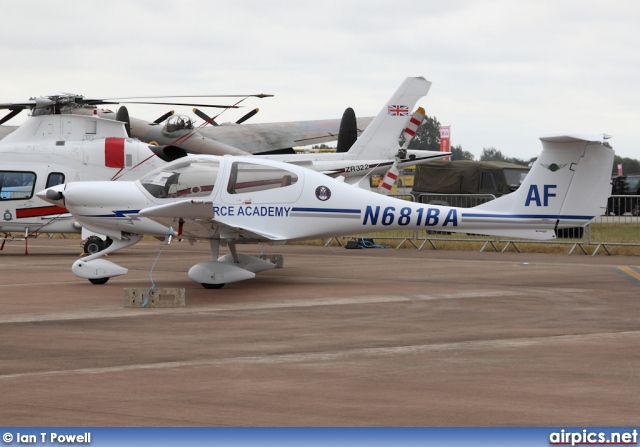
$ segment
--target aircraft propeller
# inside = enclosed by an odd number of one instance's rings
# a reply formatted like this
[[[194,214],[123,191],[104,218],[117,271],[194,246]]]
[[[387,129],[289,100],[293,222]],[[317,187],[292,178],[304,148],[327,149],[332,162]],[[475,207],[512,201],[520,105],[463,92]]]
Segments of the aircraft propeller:
[[[200,118],[204,120],[207,124],[211,124],[214,126],[220,125],[212,118],[200,110],[196,108],[192,109],[193,113],[197,115]],[[258,113],[259,109],[257,108],[252,110],[246,114],[236,121],[236,124],[240,124],[244,122]]]
[[[128,112],[128,109],[124,106],[120,106],[116,114],[116,121],[124,122],[125,124],[126,134],[127,132],[128,137],[131,137],[131,131],[130,120]]]
[[[159,124],[161,123],[171,116],[174,115],[175,112],[172,110],[164,114],[152,122],[155,124]]]
[[[11,111],[1,119],[0,120],[0,126],[14,117],[22,111],[22,109],[11,109]]]
[[[208,123],[214,126],[218,126],[219,124],[212,118],[200,110],[196,108],[191,109],[195,115],[202,119],[207,123]]]
[[[252,110],[236,121],[236,124],[241,124],[258,113],[259,109],[257,108]]]

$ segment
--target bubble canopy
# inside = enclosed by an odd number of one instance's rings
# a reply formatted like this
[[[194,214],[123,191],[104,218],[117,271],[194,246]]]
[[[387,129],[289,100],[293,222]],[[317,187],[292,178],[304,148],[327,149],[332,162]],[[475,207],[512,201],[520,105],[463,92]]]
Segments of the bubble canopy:
[[[216,184],[223,180],[220,177],[220,160],[211,158],[190,158],[178,160],[155,171],[140,179],[141,186],[154,197],[159,199],[170,198],[189,198],[210,196]],[[265,191],[282,188],[288,188],[298,183],[299,179],[297,174],[286,169],[243,161],[233,161],[231,165],[229,179],[225,187],[226,192],[232,195]]]
[[[203,197],[211,195],[218,177],[220,166],[220,162],[215,159],[192,159],[183,161],[177,161],[160,169],[155,171],[140,179],[141,184],[154,198],[199,197]]]

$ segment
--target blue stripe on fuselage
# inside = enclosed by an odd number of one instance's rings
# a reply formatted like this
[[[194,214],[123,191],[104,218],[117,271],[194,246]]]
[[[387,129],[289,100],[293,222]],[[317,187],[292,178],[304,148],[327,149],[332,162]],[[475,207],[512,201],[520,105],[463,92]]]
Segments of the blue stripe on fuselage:
[[[592,220],[595,216],[562,215],[554,215],[532,214],[495,214],[473,213],[464,212],[460,214],[464,217],[500,218],[527,219],[556,219],[579,220]]]
[[[309,208],[293,207],[291,211],[294,212],[318,212],[335,213],[356,214],[360,214],[362,210],[356,209],[347,209],[325,208]]]

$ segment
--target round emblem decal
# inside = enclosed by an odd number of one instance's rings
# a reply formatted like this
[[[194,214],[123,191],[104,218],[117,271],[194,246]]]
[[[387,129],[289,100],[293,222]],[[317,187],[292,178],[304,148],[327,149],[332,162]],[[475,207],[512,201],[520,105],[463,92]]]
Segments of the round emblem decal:
[[[316,196],[319,200],[324,201],[328,200],[331,196],[331,192],[329,188],[325,186],[320,186],[316,188],[315,193]]]
[[[5,221],[9,221],[12,220],[12,216],[11,212],[7,209],[5,212],[3,217]]]

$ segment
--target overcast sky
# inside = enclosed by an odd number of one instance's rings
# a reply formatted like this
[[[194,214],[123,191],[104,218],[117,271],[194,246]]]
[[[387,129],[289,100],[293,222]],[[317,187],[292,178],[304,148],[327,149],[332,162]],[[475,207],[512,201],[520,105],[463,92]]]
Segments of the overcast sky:
[[[305,1],[279,0],[223,1],[107,0],[0,0],[0,102],[17,101],[58,92],[72,92],[94,97],[147,95],[272,93],[275,98],[246,100],[247,107],[261,107],[253,122],[339,118],[346,106],[353,107],[359,117],[375,115],[406,76],[422,76],[433,82],[429,95],[418,102],[444,125],[452,125],[451,142],[479,157],[484,147],[494,147],[507,156],[529,159],[541,151],[540,135],[574,131],[612,134],[611,144],[622,157],[640,158],[640,3],[636,0],[582,1],[518,1],[466,0],[396,2],[373,0]],[[153,120],[168,108],[129,105],[131,115]],[[227,111],[220,121],[233,121],[245,112]],[[190,107],[175,108],[177,113],[190,113]],[[8,124],[19,124],[19,117]]]

